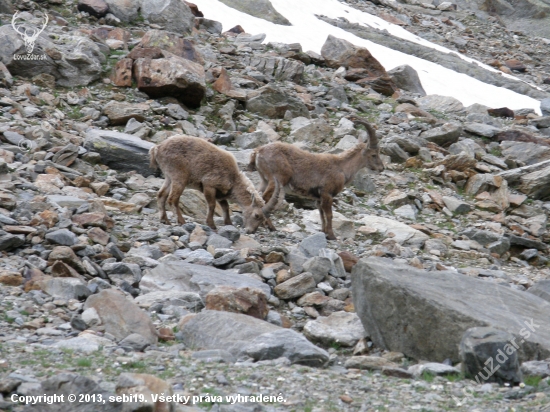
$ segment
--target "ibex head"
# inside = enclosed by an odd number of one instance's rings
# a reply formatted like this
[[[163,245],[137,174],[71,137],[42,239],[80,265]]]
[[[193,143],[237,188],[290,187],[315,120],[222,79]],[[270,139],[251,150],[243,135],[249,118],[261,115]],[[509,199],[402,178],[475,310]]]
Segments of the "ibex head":
[[[17,16],[19,12],[16,12],[12,18],[12,26],[15,31],[21,35],[25,44],[25,47],[28,54],[32,53],[35,45],[36,40],[40,34],[45,28],[48,22],[48,15],[44,12],[45,20],[43,26],[39,29],[35,27],[28,27],[25,22],[18,25],[16,25]]]

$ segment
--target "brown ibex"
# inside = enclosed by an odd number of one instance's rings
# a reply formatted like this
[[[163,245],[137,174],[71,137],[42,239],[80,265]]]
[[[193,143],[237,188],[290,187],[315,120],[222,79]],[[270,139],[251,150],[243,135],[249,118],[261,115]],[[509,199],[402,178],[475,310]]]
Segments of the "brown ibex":
[[[365,126],[369,135],[369,142],[360,142],[354,147],[340,154],[315,154],[300,149],[290,144],[277,142],[266,145],[255,150],[252,155],[248,169],[258,171],[262,181],[260,190],[263,194],[264,201],[271,201],[275,189],[276,183],[298,194],[319,200],[319,209],[322,225],[322,231],[326,234],[328,239],[336,239],[332,227],[332,208],[333,198],[343,190],[344,186],[352,181],[355,175],[361,168],[366,167],[376,171],[382,171],[384,167],[379,155],[378,142],[374,128],[367,122],[355,117],[349,117],[356,124],[361,124]],[[272,230],[274,225],[268,220],[268,225]]]
[[[185,224],[179,205],[179,199],[185,188],[189,187],[202,191],[205,197],[208,207],[206,224],[216,230],[213,218],[216,202],[218,201],[223,210],[224,224],[231,225],[227,199],[233,200],[243,209],[244,225],[247,233],[254,233],[260,225],[266,221],[267,217],[275,207],[281,186],[275,181],[275,195],[271,201],[266,204],[254,187],[251,181],[239,170],[235,159],[231,154],[200,138],[182,135],[171,137],[158,145],[151,148],[149,152],[150,160],[150,168],[155,169],[160,168],[166,179],[157,196],[161,222],[170,224],[166,212],[166,201],[176,211],[178,224]]]

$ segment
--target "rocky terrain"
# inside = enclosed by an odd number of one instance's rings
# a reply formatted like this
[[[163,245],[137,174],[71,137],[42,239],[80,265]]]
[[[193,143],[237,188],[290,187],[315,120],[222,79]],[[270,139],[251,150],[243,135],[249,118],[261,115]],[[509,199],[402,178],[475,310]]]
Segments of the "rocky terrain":
[[[500,18],[439,2],[347,1],[350,5],[401,25],[413,33],[518,77],[525,83],[505,80],[432,53],[429,58],[541,100],[542,117],[532,111],[462,104],[450,96],[426,95],[415,71],[406,65],[387,72],[367,51],[330,36],[320,54],[302,49],[299,44],[263,43],[265,35],[238,27],[225,31],[194,5],[179,1],[97,0],[2,1],[0,38],[0,411],[447,411],[550,411],[550,285],[548,216],[550,212],[550,40],[507,29]],[[336,241],[326,241],[314,201],[291,194],[281,199],[272,221],[279,230],[244,234],[241,210],[231,204],[233,225],[224,226],[220,208],[216,231],[205,225],[206,204],[201,193],[187,188],[180,202],[187,224],[160,224],[155,197],[164,179],[149,167],[148,149],[173,135],[182,133],[206,139],[231,152],[244,172],[253,149],[273,141],[291,142],[314,152],[340,153],[368,136],[348,119],[351,114],[375,123],[385,170],[378,174],[363,168],[333,206]],[[39,24],[46,12],[50,21],[31,52],[41,58],[24,61],[25,44],[9,23],[16,10],[20,18]],[[64,402],[50,403],[45,398],[25,406],[22,396],[64,395]],[[261,2],[266,17],[287,24],[268,2]],[[350,31],[362,32],[344,19],[329,22]],[[249,1],[223,1],[246,11]],[[245,172],[257,184],[256,172]]]

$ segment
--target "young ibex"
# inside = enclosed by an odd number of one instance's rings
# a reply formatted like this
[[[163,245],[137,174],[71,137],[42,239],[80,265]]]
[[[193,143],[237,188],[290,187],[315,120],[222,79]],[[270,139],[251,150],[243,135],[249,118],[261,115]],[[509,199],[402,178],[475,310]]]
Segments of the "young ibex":
[[[157,196],[161,223],[170,224],[166,212],[166,201],[176,211],[178,224],[185,224],[179,205],[179,199],[185,188],[189,187],[202,191],[205,197],[208,207],[206,223],[209,227],[216,229],[213,218],[215,207],[217,200],[222,208],[225,225],[231,225],[227,198],[235,201],[243,210],[245,228],[247,233],[254,233],[260,225],[266,221],[267,217],[275,207],[281,186],[275,181],[275,195],[271,201],[266,204],[254,187],[252,183],[238,168],[235,158],[229,153],[202,139],[183,135],[179,135],[170,138],[150,149],[150,168],[155,169],[160,168],[166,179]]]
[[[323,231],[331,241],[336,239],[332,227],[332,209],[333,197],[342,191],[345,185],[351,182],[360,168],[367,167],[376,171],[382,171],[384,167],[379,155],[378,142],[374,128],[366,121],[353,117],[349,118],[356,124],[361,124],[365,126],[369,135],[369,142],[360,142],[354,147],[340,154],[316,154],[305,151],[289,144],[278,142],[272,143],[257,149],[253,152],[248,169],[258,171],[262,180],[261,191],[263,195],[264,201],[271,201],[273,195],[279,197],[274,192],[277,183],[300,195],[314,198],[319,200],[319,209]],[[274,229],[268,218],[267,223],[270,229]]]

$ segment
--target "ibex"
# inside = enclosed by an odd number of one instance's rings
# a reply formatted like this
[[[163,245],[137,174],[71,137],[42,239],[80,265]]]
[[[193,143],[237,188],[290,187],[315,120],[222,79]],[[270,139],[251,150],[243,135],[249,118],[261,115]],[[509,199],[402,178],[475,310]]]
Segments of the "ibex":
[[[28,54],[32,53],[34,48],[35,42],[40,34],[45,28],[48,22],[48,16],[45,12],[45,20],[43,25],[41,29],[35,28],[31,28],[25,27],[25,23],[16,26],[16,22],[19,11],[12,16],[12,26],[15,31],[21,35],[25,44],[26,50]]]
[[[170,224],[166,212],[166,201],[175,210],[179,224],[185,224],[179,205],[180,197],[186,187],[194,188],[203,192],[208,206],[206,223],[209,227],[216,229],[213,218],[216,202],[218,201],[223,210],[224,224],[231,225],[229,210],[227,199],[235,201],[243,210],[245,228],[247,233],[254,233],[261,224],[265,221],[276,205],[281,185],[275,180],[274,185],[275,194],[271,201],[266,204],[254,187],[251,181],[239,170],[235,159],[231,154],[200,138],[183,135],[174,136],[151,148],[149,152],[150,160],[150,168],[155,169],[160,168],[165,176],[165,181],[157,196],[161,223]]]
[[[378,142],[374,128],[366,121],[353,117],[349,118],[356,124],[361,124],[365,126],[369,135],[369,142],[360,142],[354,147],[340,154],[316,154],[305,151],[286,143],[277,142],[266,145],[255,150],[252,154],[248,170],[258,170],[262,182],[260,190],[263,194],[264,201],[271,201],[272,196],[279,196],[273,193],[277,183],[300,195],[314,198],[319,200],[319,209],[322,225],[322,230],[330,240],[336,239],[332,227],[332,208],[333,198],[343,190],[344,186],[352,181],[355,175],[361,168],[366,167],[376,171],[382,171],[384,167],[379,155]],[[273,229],[271,222],[267,220],[268,226]]]

